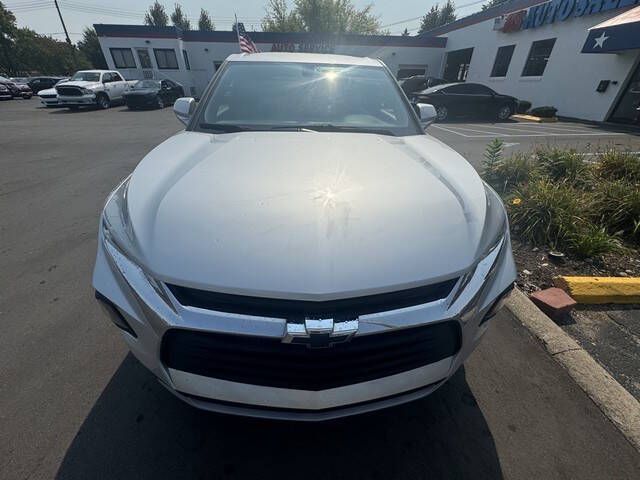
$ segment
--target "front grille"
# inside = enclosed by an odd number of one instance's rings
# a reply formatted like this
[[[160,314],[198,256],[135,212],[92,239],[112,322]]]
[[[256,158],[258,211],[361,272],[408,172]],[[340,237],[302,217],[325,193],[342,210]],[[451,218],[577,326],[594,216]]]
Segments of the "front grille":
[[[377,334],[354,337],[350,342],[338,344],[326,349],[310,349],[303,345],[282,343],[278,338],[257,337],[174,329],[167,331],[162,340],[161,359],[166,367],[199,375],[246,384],[314,391],[349,385],[389,376],[433,363],[456,354],[461,346],[461,331],[457,321],[445,321],[431,325]]]
[[[82,92],[80,88],[77,87],[63,86],[59,87],[57,87],[56,90],[57,91],[59,95],[66,96],[81,96]]]
[[[58,96],[55,94],[40,94],[39,96],[40,98],[44,98],[48,99],[51,98],[55,98]]]
[[[372,295],[325,301],[310,301],[268,298],[227,294],[167,284],[168,288],[182,305],[229,313],[241,314],[277,318],[294,319],[301,320],[308,317],[317,318],[349,319],[369,314],[399,309],[422,304],[446,298],[451,292],[457,281],[457,277],[443,282],[415,288]]]

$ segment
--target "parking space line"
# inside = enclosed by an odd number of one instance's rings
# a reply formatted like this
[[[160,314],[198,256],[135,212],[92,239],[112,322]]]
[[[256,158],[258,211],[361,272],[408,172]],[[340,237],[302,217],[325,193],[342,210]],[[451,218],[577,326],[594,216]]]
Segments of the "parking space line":
[[[526,129],[525,132],[514,127],[505,127],[494,125],[491,126],[492,129],[496,129],[505,130],[509,132],[516,132],[520,134],[538,133],[543,135],[549,132]],[[529,130],[529,132],[527,131],[526,130]]]
[[[457,129],[466,131],[475,132],[487,135],[496,135],[501,136],[506,134],[504,134],[499,132],[495,132],[484,130],[480,130],[471,128],[455,126],[456,127],[451,127]]]
[[[519,130],[518,128],[524,125],[514,125],[507,127],[492,125],[491,129],[492,128],[502,129],[510,131],[515,131],[521,133],[526,133],[530,132],[537,133],[546,133],[552,135],[557,135],[556,131],[568,132],[581,133],[586,133],[589,131],[585,129],[565,128],[557,129],[553,127],[543,126],[539,125],[535,125],[536,129],[530,128],[526,128],[523,130]]]
[[[624,136],[624,133],[612,132],[606,132],[596,133],[592,132],[572,133],[574,132],[566,133],[557,132],[559,133],[541,133],[534,131],[531,133],[524,133],[514,134],[461,127],[457,126],[448,128],[437,125],[433,125],[433,127],[467,138],[483,138],[506,137],[510,138],[535,137],[573,137],[590,136],[597,137]],[[479,133],[480,135],[469,134],[459,131],[460,130]]]
[[[536,124],[532,125],[524,124],[519,124],[518,127],[530,127],[524,130],[542,129],[543,131],[547,131],[551,132],[556,131],[568,132],[583,133],[587,133],[597,131],[589,128],[585,128],[578,126],[552,125],[546,125]]]
[[[443,127],[439,125],[432,125],[433,128],[437,128],[441,130],[456,134],[457,135],[468,138],[478,137],[476,136],[472,136],[461,133],[454,130],[449,129],[445,127]]]

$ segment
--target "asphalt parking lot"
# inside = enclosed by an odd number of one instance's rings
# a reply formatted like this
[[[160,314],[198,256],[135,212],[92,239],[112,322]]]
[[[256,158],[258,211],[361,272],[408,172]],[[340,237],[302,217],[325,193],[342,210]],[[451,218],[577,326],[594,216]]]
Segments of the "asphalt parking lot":
[[[127,351],[115,328],[99,313],[90,284],[96,245],[98,217],[107,193],[158,143],[182,128],[170,110],[130,112],[120,106],[106,111],[73,111],[40,109],[37,100],[0,102],[0,326],[0,479],[152,479],[204,478],[409,479],[437,478],[512,479],[621,479],[640,478],[640,455],[521,325],[507,313],[500,314],[484,340],[462,370],[432,396],[399,408],[323,424],[302,424],[253,420],[199,412],[175,399]],[[431,133],[460,150],[481,151],[492,137],[468,138],[458,134],[464,124],[437,124]],[[564,137],[553,135],[558,140],[592,145],[596,136]],[[603,135],[602,140],[637,144],[632,135]],[[549,137],[505,137],[524,146],[531,138],[547,142]],[[483,123],[469,128],[488,131]]]
[[[468,123],[455,121],[435,124],[429,128],[429,133],[451,146],[472,162],[474,166],[479,167],[487,144],[495,138],[499,138],[504,142],[505,154],[521,151],[529,151],[534,148],[551,146],[574,149],[589,157],[600,151],[614,146],[632,151],[640,151],[640,133],[619,127],[595,125],[575,122],[563,121],[552,123],[535,123],[527,121],[510,120],[506,122],[480,122]]]

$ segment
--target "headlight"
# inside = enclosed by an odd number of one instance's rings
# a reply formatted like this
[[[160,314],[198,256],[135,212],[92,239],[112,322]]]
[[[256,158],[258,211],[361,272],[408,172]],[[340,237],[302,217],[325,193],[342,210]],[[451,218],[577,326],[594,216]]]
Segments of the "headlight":
[[[506,212],[503,204],[499,196],[490,187],[485,184],[486,204],[486,213],[481,238],[475,255],[476,261],[472,268],[465,274],[462,277],[456,291],[452,297],[449,306],[456,302],[470,282],[476,276],[487,277],[495,266],[498,256],[497,251],[502,248],[507,231],[508,225]],[[465,301],[468,302],[472,297],[468,298],[465,294]]]
[[[102,230],[107,254],[130,286],[149,306],[155,304],[149,297],[149,287],[174,311],[173,305],[162,285],[143,269],[142,257],[129,216],[128,201],[127,195],[130,179],[130,175],[112,192],[107,201],[104,208],[101,221]]]
[[[482,259],[486,257],[500,241],[506,232],[507,226],[507,215],[503,204],[497,193],[487,185],[485,183],[486,203],[486,212],[482,235],[476,253],[476,258]]]

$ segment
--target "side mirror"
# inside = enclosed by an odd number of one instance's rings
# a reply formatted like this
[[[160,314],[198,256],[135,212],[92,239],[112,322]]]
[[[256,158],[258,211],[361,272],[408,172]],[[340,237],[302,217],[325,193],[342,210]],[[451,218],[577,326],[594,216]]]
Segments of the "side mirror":
[[[194,98],[190,97],[183,97],[178,99],[174,102],[173,109],[174,113],[178,119],[180,121],[186,126],[189,122],[195,110],[196,106],[196,102]]]
[[[421,126],[425,129],[435,121],[437,117],[437,113],[435,108],[432,104],[418,103],[416,105],[417,111],[420,121]]]

